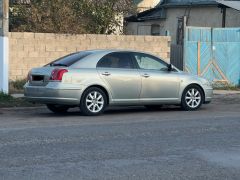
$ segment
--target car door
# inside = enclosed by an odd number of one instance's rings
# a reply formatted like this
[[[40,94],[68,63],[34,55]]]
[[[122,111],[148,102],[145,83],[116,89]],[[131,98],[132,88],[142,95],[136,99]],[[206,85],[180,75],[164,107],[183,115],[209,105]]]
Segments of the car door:
[[[168,64],[160,59],[156,57],[147,54],[141,53],[134,53],[133,55],[136,63],[139,69],[140,74],[142,79],[142,87],[140,97],[142,101],[175,101],[179,98],[179,92],[180,80],[178,76],[178,73],[174,71],[168,71]]]
[[[139,102],[140,93],[141,89],[141,77],[138,70],[137,69],[134,65],[132,57],[128,52],[114,52],[105,56],[98,62],[97,67],[98,72],[101,77],[110,89],[112,96],[113,102],[120,103],[126,103],[128,104],[135,103]]]

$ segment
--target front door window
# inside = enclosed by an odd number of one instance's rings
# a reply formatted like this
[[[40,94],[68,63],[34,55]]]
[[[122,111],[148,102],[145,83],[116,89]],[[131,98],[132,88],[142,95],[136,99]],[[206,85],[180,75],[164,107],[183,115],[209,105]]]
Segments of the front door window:
[[[138,65],[140,69],[150,70],[154,70],[167,71],[168,69],[168,64],[163,61],[161,61],[161,60],[154,57],[146,54],[139,53],[134,55]]]

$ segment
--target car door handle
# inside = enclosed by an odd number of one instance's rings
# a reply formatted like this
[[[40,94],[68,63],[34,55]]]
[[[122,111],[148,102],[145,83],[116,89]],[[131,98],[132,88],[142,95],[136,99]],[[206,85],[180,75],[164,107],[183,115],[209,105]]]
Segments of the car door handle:
[[[143,74],[142,77],[149,78],[151,76],[148,74]]]
[[[101,74],[105,76],[109,76],[112,75],[108,72],[105,72]]]

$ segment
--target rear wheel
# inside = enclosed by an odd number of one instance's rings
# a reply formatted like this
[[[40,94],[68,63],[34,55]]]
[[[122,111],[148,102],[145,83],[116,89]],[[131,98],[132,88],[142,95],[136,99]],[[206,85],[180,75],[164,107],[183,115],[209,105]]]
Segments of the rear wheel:
[[[48,104],[46,105],[49,110],[55,113],[66,113],[68,111],[69,107],[70,106],[62,105],[58,105]]]
[[[181,105],[184,110],[191,111],[196,110],[200,108],[203,102],[204,96],[204,95],[200,87],[196,85],[192,85],[188,87],[187,87],[184,91],[182,95],[182,100]]]
[[[107,97],[105,93],[99,88],[95,87],[92,87],[88,89],[83,93],[80,104],[80,108],[81,112],[85,115],[91,116],[98,115],[103,113],[107,105]]]

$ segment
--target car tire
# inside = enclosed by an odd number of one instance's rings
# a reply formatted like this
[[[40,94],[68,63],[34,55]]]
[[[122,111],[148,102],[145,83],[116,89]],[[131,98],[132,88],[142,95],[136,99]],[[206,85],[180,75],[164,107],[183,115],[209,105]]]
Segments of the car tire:
[[[90,116],[94,116],[102,114],[107,106],[107,96],[105,92],[99,88],[95,87],[92,87],[88,89],[83,93],[80,103],[80,109],[83,115]]]
[[[204,99],[204,94],[202,90],[199,86],[195,85],[189,85],[184,91],[182,95],[181,104],[182,109],[188,111],[193,111],[198,109],[202,106]]]
[[[62,105],[58,105],[48,104],[46,105],[48,109],[54,113],[66,113],[68,111],[69,107],[70,106]]]
[[[162,108],[162,105],[145,105],[146,108],[150,110],[158,110]]]

